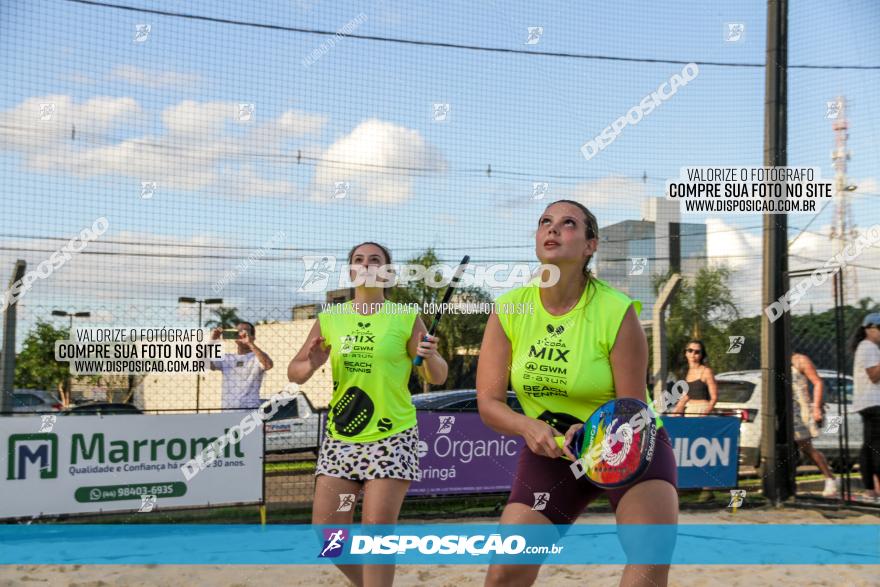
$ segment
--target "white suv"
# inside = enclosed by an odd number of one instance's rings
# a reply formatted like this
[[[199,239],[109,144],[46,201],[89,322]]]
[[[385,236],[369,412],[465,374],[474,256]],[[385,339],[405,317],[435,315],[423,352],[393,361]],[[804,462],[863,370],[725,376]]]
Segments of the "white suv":
[[[266,452],[294,452],[317,451],[320,419],[320,413],[316,411],[309,400],[302,392],[296,391],[294,399],[279,408],[275,415],[265,422],[265,440]],[[270,411],[270,406],[267,402],[261,407],[267,415]]]
[[[761,378],[761,370],[749,370],[723,373],[715,375],[718,386],[718,399],[713,414],[718,415],[733,415],[741,418],[740,431],[740,464],[758,467],[762,429],[759,414],[762,407]],[[839,396],[837,386],[837,372],[828,370],[816,370],[824,383],[823,403],[825,404],[825,420],[818,437],[813,439],[813,445],[818,449],[831,461],[840,461],[839,435],[845,433],[842,420],[838,432],[830,432],[830,426],[833,417],[837,416]],[[847,409],[849,452],[849,463],[857,463],[863,437],[861,416],[852,411],[853,388],[852,378],[845,376],[845,394]]]

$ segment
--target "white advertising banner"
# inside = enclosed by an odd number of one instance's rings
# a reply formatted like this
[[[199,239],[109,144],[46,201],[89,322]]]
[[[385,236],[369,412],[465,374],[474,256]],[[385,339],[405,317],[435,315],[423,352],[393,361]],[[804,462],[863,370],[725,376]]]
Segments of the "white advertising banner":
[[[262,501],[263,447],[263,426],[242,426],[246,412],[188,415],[35,416],[0,418],[0,518],[61,514],[134,510],[150,511],[155,507],[198,506]],[[222,442],[231,437],[239,442]]]

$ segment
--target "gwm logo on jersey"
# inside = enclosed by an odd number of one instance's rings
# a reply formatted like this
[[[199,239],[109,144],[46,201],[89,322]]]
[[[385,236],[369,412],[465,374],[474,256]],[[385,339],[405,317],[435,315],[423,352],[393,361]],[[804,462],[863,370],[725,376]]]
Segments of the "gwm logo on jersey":
[[[54,479],[58,477],[58,442],[56,433],[36,433],[34,434],[14,434],[9,437],[7,480],[22,480],[27,479],[29,475],[39,475],[41,479]]]
[[[528,356],[530,360],[525,364],[522,378],[524,382],[523,391],[533,397],[552,396],[567,396],[567,380],[570,349],[566,349],[566,345],[560,338],[565,331],[564,325],[554,326],[548,323],[545,328],[548,334],[530,345]]]
[[[346,352],[343,364],[346,369],[351,372],[372,373],[372,363],[375,341],[375,334],[370,331],[371,322],[366,322],[358,321],[357,326],[353,333],[349,333],[342,337],[342,345]]]

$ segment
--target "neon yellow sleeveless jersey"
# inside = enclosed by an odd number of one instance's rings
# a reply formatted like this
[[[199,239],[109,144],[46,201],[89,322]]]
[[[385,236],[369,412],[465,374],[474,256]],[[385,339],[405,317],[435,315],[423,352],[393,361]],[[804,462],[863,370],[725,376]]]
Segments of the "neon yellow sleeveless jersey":
[[[386,300],[378,311],[368,316],[354,312],[352,300],[317,315],[322,335],[331,346],[330,361],[332,370],[333,390],[327,421],[327,432],[331,437],[347,442],[370,442],[393,435],[416,425],[416,414],[408,387],[412,366],[407,347],[418,312],[406,307],[398,313],[398,307]]]
[[[527,416],[545,421],[562,434],[573,424],[583,423],[600,405],[616,397],[610,356],[619,328],[630,305],[634,305],[637,313],[641,312],[641,303],[628,297],[599,279],[591,278],[578,303],[565,315],[553,316],[544,309],[540,299],[537,279],[522,287],[510,291],[496,298],[495,307],[501,325],[511,344],[511,384]],[[655,415],[647,390],[645,400]],[[658,429],[663,426],[662,421],[657,415],[656,420]]]

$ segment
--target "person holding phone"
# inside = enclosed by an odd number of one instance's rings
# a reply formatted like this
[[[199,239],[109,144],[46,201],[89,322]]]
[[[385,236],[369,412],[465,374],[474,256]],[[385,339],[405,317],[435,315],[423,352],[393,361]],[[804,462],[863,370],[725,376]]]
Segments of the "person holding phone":
[[[225,339],[234,339],[237,349],[236,353],[227,354],[221,359],[209,361],[210,369],[222,371],[221,397],[221,409],[225,410],[258,408],[261,404],[260,393],[264,373],[273,367],[273,360],[255,343],[255,327],[251,322],[239,322],[234,331],[217,328],[212,331],[212,340]]]

